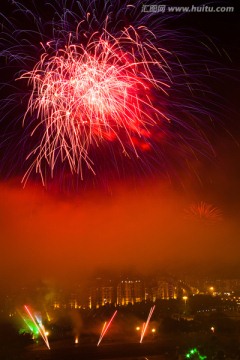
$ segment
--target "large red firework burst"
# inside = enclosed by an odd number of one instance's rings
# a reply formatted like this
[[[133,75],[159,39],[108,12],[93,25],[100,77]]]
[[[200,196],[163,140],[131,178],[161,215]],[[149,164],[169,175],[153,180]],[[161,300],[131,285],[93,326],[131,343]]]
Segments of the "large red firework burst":
[[[83,161],[94,173],[94,165],[89,155],[89,147],[98,146],[100,142],[118,141],[124,154],[128,155],[129,144],[137,157],[137,151],[134,141],[135,136],[140,137],[149,133],[149,129],[162,119],[168,120],[167,116],[158,108],[153,105],[149,92],[153,87],[165,92],[169,85],[164,81],[157,80],[149,67],[153,65],[161,70],[163,74],[162,78],[167,77],[166,69],[166,63],[163,56],[165,51],[158,50],[149,40],[142,44],[136,30],[131,27],[124,30],[117,39],[105,31],[96,41],[90,41],[87,46],[71,44],[71,35],[65,49],[59,49],[55,55],[49,55],[51,44],[47,44],[41,58],[32,71],[24,73],[20,78],[27,78],[32,86],[32,92],[25,117],[30,113],[37,112],[37,116],[45,130],[40,144],[29,156],[36,154],[34,161],[24,177],[25,182],[34,167],[40,173],[43,181],[42,168],[42,161],[46,160],[51,169],[52,175],[58,158],[62,161],[67,160],[72,173],[82,173],[82,167]],[[125,52],[124,47],[131,48],[131,51]]]
[[[108,182],[109,178],[135,176],[151,172],[176,176],[180,168],[189,169],[193,174],[191,158],[199,159],[214,154],[210,138],[215,109],[213,104],[215,99],[205,79],[218,71],[215,62],[207,62],[212,44],[200,45],[200,41],[192,35],[168,26],[168,22],[177,20],[175,15],[145,12],[141,1],[94,0],[90,1],[54,0],[29,3],[26,7],[23,0],[9,2],[9,14],[0,11],[2,30],[0,38],[0,66],[1,76],[0,89],[3,95],[0,99],[0,146],[4,149],[0,165],[0,169],[7,177],[12,173],[23,176],[23,183],[40,177],[44,186],[54,178],[61,184],[72,182],[78,184],[80,178],[95,183],[91,174],[97,174],[96,182]]]

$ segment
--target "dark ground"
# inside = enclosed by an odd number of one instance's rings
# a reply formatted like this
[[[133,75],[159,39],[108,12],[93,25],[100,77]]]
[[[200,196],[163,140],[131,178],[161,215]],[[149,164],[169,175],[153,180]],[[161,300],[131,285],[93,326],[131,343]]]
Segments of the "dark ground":
[[[112,359],[127,358],[135,360],[151,356],[158,355],[157,359],[184,359],[187,351],[193,347],[197,347],[202,355],[207,355],[207,359],[224,360],[224,358],[240,359],[240,342],[238,337],[210,335],[205,333],[200,334],[193,333],[178,335],[171,335],[159,337],[141,344],[139,343],[124,343],[104,342],[98,347],[94,344],[74,344],[72,339],[52,342],[50,341],[51,350],[48,350],[44,344],[34,344],[23,349],[11,348],[10,347],[2,348],[1,360],[73,360],[77,359],[79,360]]]

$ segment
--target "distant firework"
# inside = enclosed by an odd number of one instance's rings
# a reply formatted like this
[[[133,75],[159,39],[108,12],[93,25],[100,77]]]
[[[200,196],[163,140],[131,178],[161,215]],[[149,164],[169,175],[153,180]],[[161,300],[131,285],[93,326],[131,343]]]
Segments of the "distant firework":
[[[210,116],[206,99],[202,101],[198,100],[201,93],[208,92],[209,103],[211,99],[209,91],[199,78],[200,66],[209,74],[210,68],[201,61],[197,63],[198,54],[191,54],[193,66],[189,65],[189,54],[184,52],[189,47],[189,37],[176,31],[165,29],[170,17],[163,18],[159,14],[142,12],[142,2],[125,1],[122,5],[117,1],[91,1],[76,2],[65,0],[48,2],[44,0],[41,5],[25,7],[21,1],[11,3],[11,20],[2,12],[2,29],[0,57],[7,81],[2,83],[2,89],[7,89],[5,97],[1,103],[1,124],[3,128],[1,142],[4,151],[3,164],[13,167],[13,173],[24,167],[23,184],[35,173],[39,174],[44,185],[57,173],[59,178],[71,174],[83,179],[91,173],[98,176],[104,169],[113,170],[119,175],[125,163],[129,164],[128,159],[138,159],[136,167],[166,172],[175,164],[187,162],[194,154],[208,155],[213,151],[204,133]],[[24,124],[23,130],[19,125]]]
[[[202,201],[201,202],[194,204],[193,204],[187,209],[185,211],[186,218],[195,220],[199,221],[216,222],[221,221],[222,219],[222,213],[220,209],[211,204],[206,203]]]

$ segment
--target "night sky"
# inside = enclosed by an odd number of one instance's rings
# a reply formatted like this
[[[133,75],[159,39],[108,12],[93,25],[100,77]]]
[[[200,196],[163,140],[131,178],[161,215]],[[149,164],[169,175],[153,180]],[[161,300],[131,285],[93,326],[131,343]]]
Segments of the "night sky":
[[[203,33],[214,41],[221,54],[214,53],[211,61],[218,64],[217,78],[206,78],[207,84],[215,95],[213,108],[214,122],[207,135],[213,149],[213,156],[194,156],[188,160],[188,166],[182,166],[182,160],[178,161],[179,149],[172,146],[166,150],[167,155],[171,154],[167,171],[156,165],[151,156],[144,154],[144,161],[149,165],[145,166],[136,160],[114,160],[112,167],[105,166],[100,154],[96,159],[100,164],[99,168],[100,176],[90,176],[82,181],[68,174],[62,183],[61,172],[57,172],[57,179],[44,188],[40,181],[33,176],[23,189],[21,182],[24,166],[22,159],[25,155],[17,152],[28,140],[19,139],[22,135],[21,118],[17,120],[1,115],[1,146],[0,215],[1,243],[0,260],[0,279],[3,285],[26,283],[36,280],[54,280],[64,283],[77,280],[97,269],[112,269],[120,271],[124,269],[133,269],[145,273],[159,268],[177,273],[191,269],[192,273],[235,277],[239,276],[240,230],[239,226],[240,210],[240,152],[239,103],[238,99],[239,89],[238,77],[239,51],[237,44],[239,31],[237,8],[234,13],[216,14],[193,14],[181,16],[169,24],[171,29],[175,26],[178,30],[191,33]],[[192,205],[201,203],[209,204],[222,214],[216,219],[210,214],[203,218],[189,214]],[[3,82],[11,75],[11,71],[1,58],[1,71]],[[1,13],[9,16],[11,6],[4,7],[1,1]],[[2,88],[1,95],[3,100],[8,90]],[[115,161],[119,161],[118,171],[114,172]],[[22,112],[22,105],[19,97],[20,107]],[[107,157],[114,153],[114,148]],[[224,56],[223,48],[228,55]]]

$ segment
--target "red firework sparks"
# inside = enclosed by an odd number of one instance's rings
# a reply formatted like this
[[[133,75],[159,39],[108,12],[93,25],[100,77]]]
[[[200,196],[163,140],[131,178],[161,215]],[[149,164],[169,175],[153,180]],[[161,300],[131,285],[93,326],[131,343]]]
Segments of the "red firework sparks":
[[[44,53],[32,71],[23,74],[20,78],[27,78],[33,89],[25,116],[25,120],[27,114],[36,112],[39,122],[34,131],[42,124],[45,131],[39,146],[30,153],[28,158],[34,154],[35,159],[22,180],[26,182],[31,172],[34,168],[41,176],[44,183],[41,165],[43,161],[47,162],[51,169],[52,176],[58,157],[62,162],[67,161],[72,173],[78,173],[82,175],[82,166],[83,162],[94,173],[94,164],[89,155],[89,148],[100,143],[111,141],[117,141],[120,145],[124,154],[129,155],[129,148],[138,156],[134,139],[149,136],[151,127],[162,119],[168,120],[167,116],[153,104],[150,95],[150,89],[155,88],[165,93],[168,86],[167,65],[163,55],[165,50],[158,50],[149,40],[141,44],[140,36],[132,26],[122,32],[119,38],[115,38],[106,31],[97,40],[88,42],[87,46],[71,44],[71,36],[69,36],[68,45],[54,55],[49,55],[47,51],[51,51],[51,42],[44,46]],[[156,80],[151,70],[150,65],[161,69],[164,81]],[[124,52],[124,48],[132,49]]]

